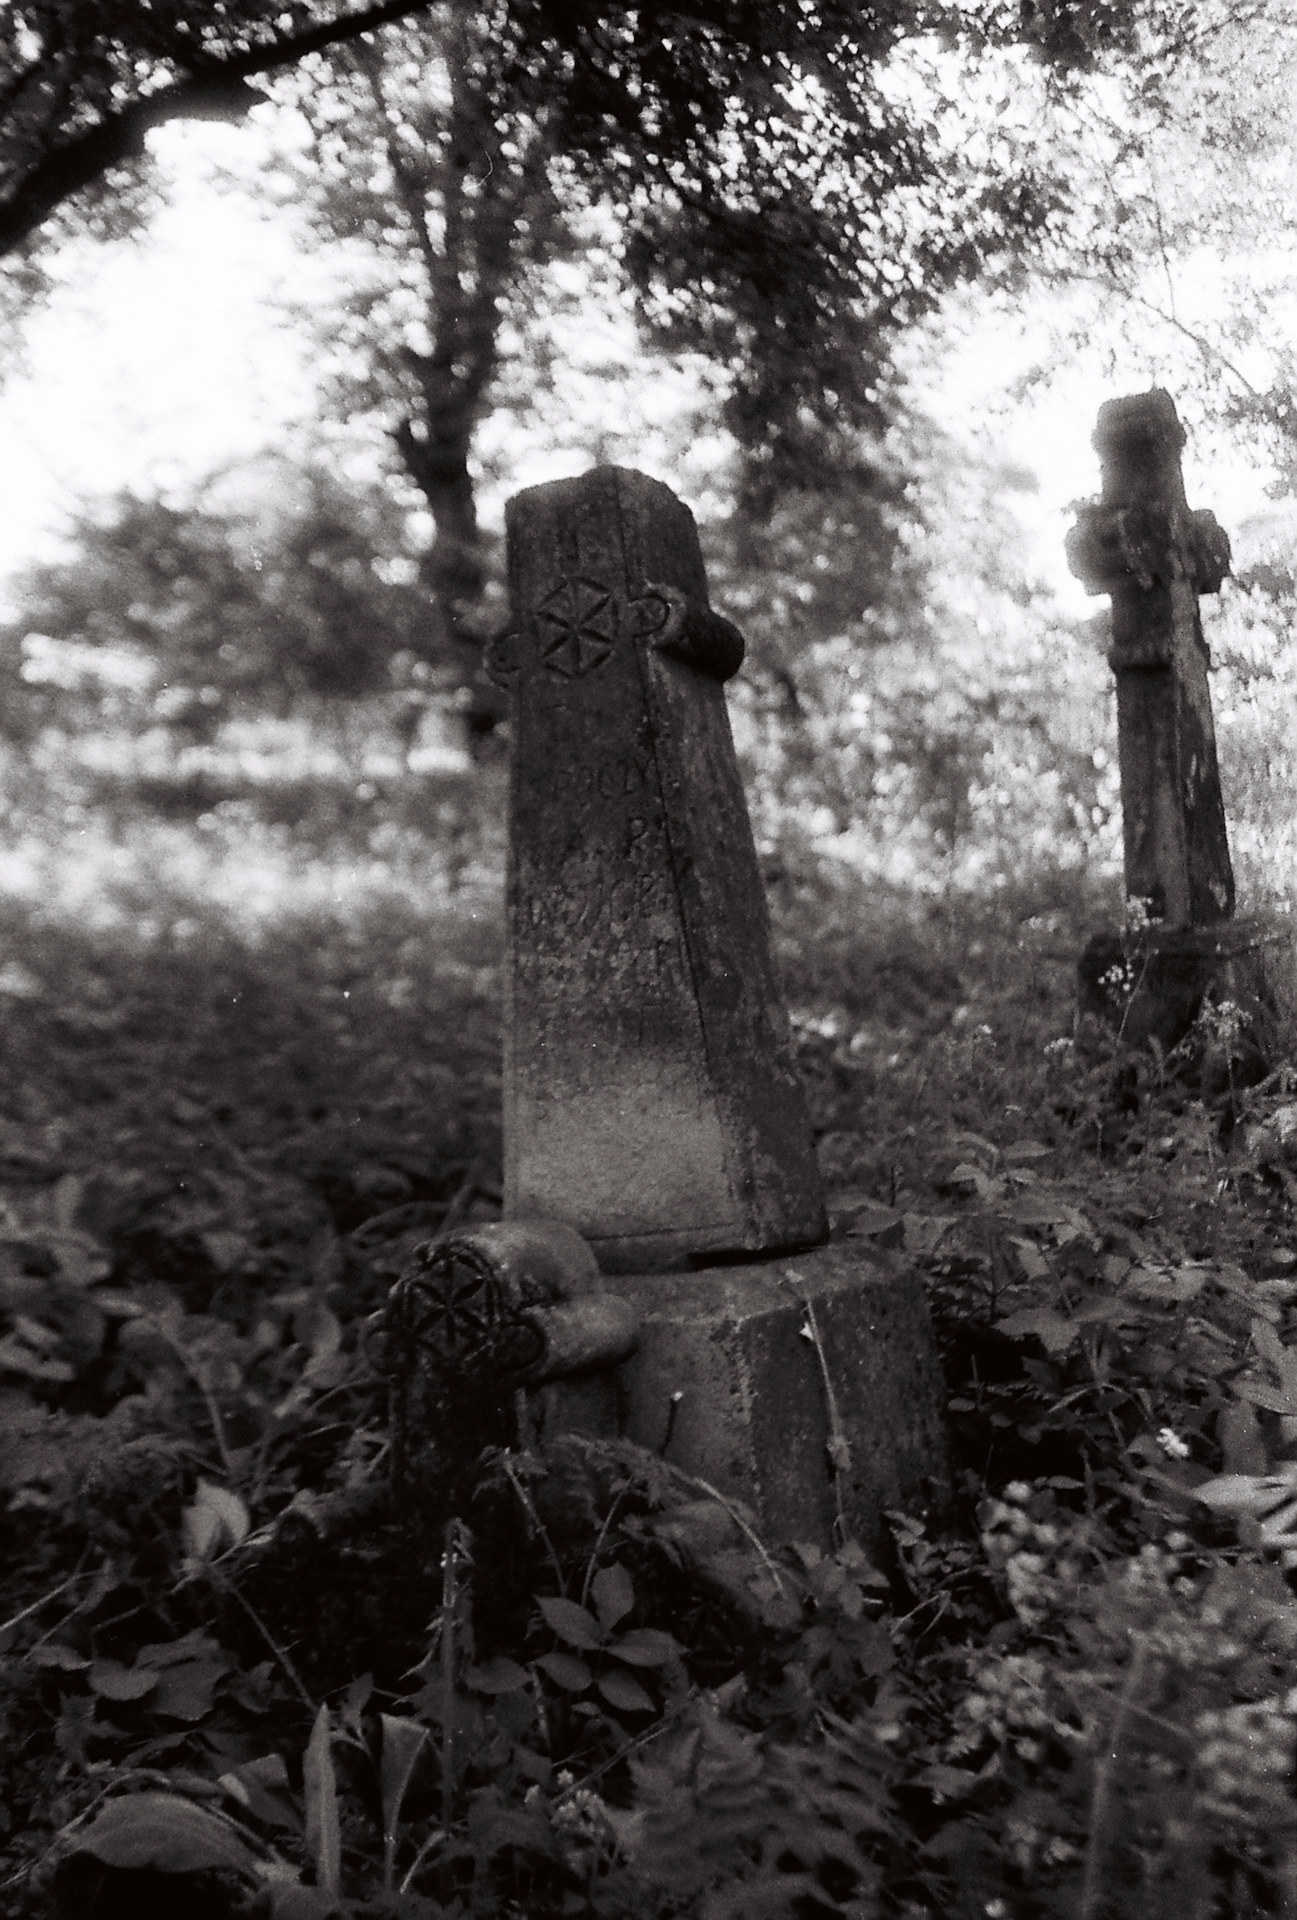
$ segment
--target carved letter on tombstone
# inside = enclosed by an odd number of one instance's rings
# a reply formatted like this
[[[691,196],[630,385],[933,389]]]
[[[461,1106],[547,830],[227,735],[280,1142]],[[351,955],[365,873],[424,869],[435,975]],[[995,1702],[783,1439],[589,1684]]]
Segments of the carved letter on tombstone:
[[[742,637],[711,609],[693,516],[667,487],[633,471],[608,467],[520,493],[508,510],[512,631],[488,649],[488,669],[511,690],[512,751],[505,1073],[505,1214],[511,1218],[542,1216],[570,1223],[591,1243],[605,1271],[637,1272],[684,1266],[722,1253],[808,1246],[825,1238],[826,1223],[812,1140],[771,945],[768,913],[729,727],[723,684],[741,665]]]

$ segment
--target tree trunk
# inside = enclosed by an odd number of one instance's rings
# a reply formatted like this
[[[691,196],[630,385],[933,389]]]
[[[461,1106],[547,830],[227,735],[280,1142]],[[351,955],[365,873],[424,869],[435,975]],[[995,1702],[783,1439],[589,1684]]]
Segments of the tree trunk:
[[[435,523],[435,537],[420,569],[433,603],[435,623],[431,652],[439,662],[455,662],[468,695],[463,714],[470,754],[478,758],[506,711],[505,696],[487,679],[482,666],[483,638],[471,622],[471,613],[483,592],[485,574],[472,477],[467,463],[478,408],[450,376],[440,397],[434,396],[431,369],[420,381],[425,397],[423,434],[418,433],[412,419],[402,421],[393,435],[408,472],[425,497]]]

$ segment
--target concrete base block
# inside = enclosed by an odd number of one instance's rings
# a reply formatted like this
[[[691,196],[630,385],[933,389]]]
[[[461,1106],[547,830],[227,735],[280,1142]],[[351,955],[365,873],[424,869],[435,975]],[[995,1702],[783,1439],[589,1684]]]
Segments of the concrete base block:
[[[944,1395],[921,1278],[892,1256],[834,1244],[803,1254],[682,1274],[618,1277],[617,1290],[635,1304],[641,1319],[639,1350],[618,1369],[623,1434],[755,1510],[764,1536],[772,1542],[811,1541],[825,1547],[835,1544],[839,1485],[847,1527],[868,1548],[880,1544],[883,1509],[938,1510],[949,1501],[951,1486],[944,1415]],[[832,1434],[824,1370],[849,1447],[849,1464],[835,1474],[828,1447]],[[806,1334],[809,1301],[824,1352],[825,1368]]]
[[[1097,1016],[1134,1047],[1145,1047],[1151,1038],[1167,1053],[1185,1037],[1207,1000],[1233,1002],[1245,1017],[1248,1044],[1263,1058],[1268,1055],[1279,1023],[1297,1008],[1297,966],[1292,935],[1268,929],[1253,921],[1237,920],[1202,928],[1148,929],[1126,934],[1100,933],[1090,940],[1078,963],[1079,1011]]]

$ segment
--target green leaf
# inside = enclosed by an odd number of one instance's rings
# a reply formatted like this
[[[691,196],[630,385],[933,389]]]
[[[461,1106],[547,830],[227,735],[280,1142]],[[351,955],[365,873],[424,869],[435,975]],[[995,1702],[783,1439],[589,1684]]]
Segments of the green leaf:
[[[1235,1474],[1218,1476],[1192,1489],[1193,1497],[1215,1510],[1238,1516],[1243,1515],[1261,1516],[1269,1513],[1292,1499],[1297,1487],[1297,1463],[1288,1463],[1288,1468],[1271,1475],[1258,1476]]]
[[[559,1638],[580,1649],[592,1650],[604,1646],[606,1635],[598,1622],[584,1607],[563,1598],[543,1598],[538,1601],[539,1611]]]
[[[332,1758],[330,1720],[327,1707],[322,1705],[318,1711],[303,1762],[303,1779],[305,1795],[305,1836],[307,1849],[315,1869],[318,1884],[332,1894],[340,1892],[341,1843],[336,1774]]]
[[[308,1348],[309,1358],[302,1372],[302,1380],[313,1384],[324,1379],[334,1358],[340,1350],[342,1338],[341,1324],[323,1300],[315,1297],[308,1306],[293,1317],[293,1331],[295,1339]]]
[[[244,1539],[250,1530],[250,1518],[246,1505],[236,1493],[206,1482],[199,1482],[194,1499],[182,1514],[182,1531],[186,1560],[190,1569],[215,1558]]]
[[[337,1896],[315,1886],[305,1886],[295,1882],[276,1882],[271,1884],[271,1920],[338,1920],[341,1911]]]
[[[973,1188],[979,1198],[987,1203],[997,1200],[1002,1194],[1002,1183],[990,1177],[979,1168],[966,1162],[957,1165],[949,1176],[950,1184]]]
[[[558,1686],[569,1692],[580,1692],[590,1684],[592,1677],[590,1668],[577,1657],[559,1652],[542,1655],[536,1663]]]
[[[931,1256],[949,1229],[955,1225],[958,1216],[927,1216],[907,1212],[903,1215],[905,1252],[918,1257]]]
[[[626,1569],[617,1562],[597,1571],[591,1584],[591,1591],[599,1621],[604,1629],[610,1629],[631,1610],[634,1604],[634,1590],[631,1578]]]
[[[286,1831],[300,1831],[300,1819],[287,1798],[289,1784],[286,1766],[282,1756],[276,1752],[238,1766],[218,1777],[218,1783],[228,1795],[264,1824]]]
[[[92,1237],[74,1228],[63,1230],[46,1228],[41,1231],[40,1240],[58,1259],[60,1277],[75,1285],[86,1287],[107,1276],[112,1269],[112,1258]]]
[[[159,1668],[186,1663],[198,1659],[223,1658],[219,1644],[201,1629],[196,1629],[174,1640],[147,1644],[139,1649],[134,1663],[141,1668]],[[226,1661],[226,1671],[232,1663]]]
[[[156,1671],[129,1669],[117,1661],[105,1659],[96,1661],[91,1665],[87,1678],[92,1691],[104,1698],[122,1703],[138,1700],[154,1690],[160,1677]]]
[[[1095,1299],[1079,1307],[1073,1317],[1077,1324],[1110,1324],[1121,1325],[1138,1324],[1148,1319],[1131,1302],[1107,1296]]]
[[[1048,1353],[1055,1356],[1065,1353],[1075,1341],[1079,1330],[1076,1322],[1048,1308],[1026,1309],[1006,1317],[996,1323],[998,1329],[1012,1338],[1026,1338],[1034,1335],[1042,1341]]]
[[[87,1670],[92,1664],[88,1657],[80,1655],[72,1648],[60,1643],[55,1642],[32,1647],[23,1657],[28,1664],[41,1668],[48,1668],[71,1672]]]
[[[1253,1343],[1259,1353],[1279,1369],[1283,1368],[1288,1355],[1275,1329],[1266,1321],[1256,1317],[1251,1323],[1251,1335]]]
[[[522,1689],[528,1684],[529,1676],[525,1668],[506,1656],[497,1656],[469,1669],[465,1676],[466,1684],[471,1690],[489,1695],[498,1695]]]
[[[413,1720],[384,1713],[380,1715],[382,1734],[381,1767],[381,1789],[386,1886],[392,1886],[401,1807],[420,1753],[427,1739],[427,1729]]]
[[[657,1712],[655,1703],[643,1688],[628,1675],[616,1671],[612,1671],[600,1677],[597,1683],[597,1690],[608,1703],[620,1712]]]
[[[1027,1279],[1032,1280],[1043,1278],[1049,1274],[1049,1264],[1033,1241],[1019,1237],[1011,1237],[1011,1243],[1016,1250],[1020,1267]]]
[[[154,1675],[159,1683],[151,1704],[152,1711],[165,1717],[192,1723],[201,1719],[212,1710],[214,1690],[219,1681],[231,1670],[231,1662],[223,1658],[191,1661],[169,1666]]]
[[[1184,1263],[1170,1271],[1160,1271],[1141,1263],[1132,1267],[1122,1283],[1125,1292],[1141,1299],[1182,1304],[1192,1300],[1200,1294],[1211,1276],[1208,1267],[1194,1263]]]
[[[1283,1415],[1297,1416],[1297,1391],[1291,1388],[1277,1388],[1252,1380],[1240,1379],[1233,1382],[1233,1390],[1238,1396],[1252,1404]]]
[[[1222,1449],[1224,1473],[1228,1476],[1263,1476],[1267,1471],[1268,1459],[1260,1424],[1252,1406],[1245,1401],[1226,1406],[1217,1417],[1216,1436]]]
[[[15,1331],[0,1338],[0,1373],[13,1373],[32,1380],[65,1384],[75,1378],[75,1368],[68,1362],[45,1357]]]
[[[344,1703],[339,1711],[342,1723],[358,1742],[364,1742],[363,1725],[361,1716],[373,1692],[374,1678],[372,1672],[356,1677],[349,1687]]]
[[[256,1869],[256,1855],[221,1818],[178,1796],[154,1792],[129,1795],[110,1802],[78,1836],[73,1850],[121,1870],[150,1868],[164,1873],[181,1874],[223,1869],[249,1874]]]
[[[634,1666],[655,1667],[667,1664],[681,1652],[680,1644],[668,1633],[648,1628],[631,1630],[609,1646],[608,1651],[614,1657]]]

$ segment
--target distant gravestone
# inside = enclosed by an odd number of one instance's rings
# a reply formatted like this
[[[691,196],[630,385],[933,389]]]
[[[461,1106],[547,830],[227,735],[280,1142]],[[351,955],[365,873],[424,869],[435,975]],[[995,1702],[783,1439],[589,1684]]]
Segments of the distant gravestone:
[[[1156,390],[1101,406],[1094,442],[1102,465],[1102,499],[1081,509],[1067,546],[1072,569],[1091,592],[1112,596],[1111,665],[1116,675],[1126,897],[1145,902],[1149,918],[1169,928],[1201,927],[1230,918],[1234,907],[1234,882],[1218,768],[1207,670],[1210,662],[1197,603],[1201,593],[1217,593],[1230,565],[1230,542],[1211,512],[1187,508],[1179,459],[1185,437],[1169,394]]]
[[[696,529],[688,509],[663,485],[632,471],[608,467],[517,495],[508,512],[512,631],[487,650],[488,671],[511,692],[512,751],[504,1115],[506,1217],[566,1221],[590,1242],[604,1271],[632,1273],[683,1267],[718,1255],[810,1246],[826,1238],[827,1225],[811,1134],[771,947],[768,912],[729,728],[723,686],[743,660],[742,637],[710,608]]]
[[[1208,996],[1229,1000],[1245,1012],[1258,1064],[1265,1058],[1261,1035],[1275,1009],[1274,989],[1263,963],[1263,949],[1280,944],[1252,924],[1234,921],[1235,887],[1218,765],[1199,595],[1217,592],[1230,567],[1230,541],[1210,511],[1188,509],[1179,460],[1185,437],[1169,394],[1156,390],[1102,405],[1094,440],[1102,466],[1102,498],[1081,508],[1067,544],[1070,567],[1092,593],[1112,596],[1110,660],[1116,680],[1126,897],[1138,911],[1125,931],[1099,934],[1088,944],[1079,965],[1081,1010],[1101,1015],[1135,1045],[1153,1039],[1166,1050],[1185,1036]]]

